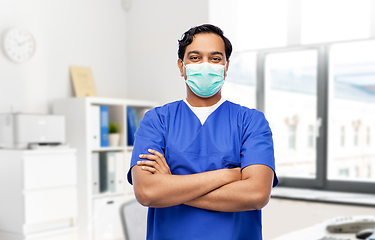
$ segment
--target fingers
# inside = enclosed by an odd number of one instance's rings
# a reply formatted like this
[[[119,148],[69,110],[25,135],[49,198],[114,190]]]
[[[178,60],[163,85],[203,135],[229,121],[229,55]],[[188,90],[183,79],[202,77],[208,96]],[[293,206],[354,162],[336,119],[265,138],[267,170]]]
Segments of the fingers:
[[[161,166],[163,173],[170,174],[171,174],[169,166],[166,161],[164,155],[155,150],[151,149],[148,150],[148,151],[153,154],[154,154],[159,157],[158,158],[157,161],[160,166]]]
[[[149,152],[155,155],[156,157],[157,155],[160,159],[165,161],[164,155],[155,150],[151,149],[148,149],[148,153]]]
[[[137,164],[139,167],[140,165],[142,169],[153,173],[160,172],[160,168],[159,164],[155,161],[138,161]],[[152,170],[149,169],[154,169]]]
[[[163,163],[167,165],[164,155],[157,151],[152,149],[148,149],[148,152],[154,155],[151,156],[159,157],[160,158],[155,160],[159,160],[160,159]]]
[[[149,152],[153,154],[154,154],[159,157],[159,158],[162,162],[164,166],[168,168],[169,171],[169,167],[163,154],[162,154],[157,151],[152,149],[148,149]]]
[[[137,165],[142,166],[154,167],[154,169],[157,164],[155,161],[149,161],[145,160],[147,161],[139,161],[138,160]]]
[[[148,150],[148,151],[153,154],[157,155],[162,161],[164,164],[168,166],[168,165],[165,159],[164,155],[155,150],[151,149]]]
[[[152,173],[156,173],[158,171],[153,167],[145,166],[141,166],[141,169],[145,171],[148,171]]]
[[[155,168],[156,162],[154,161],[138,161],[137,164],[137,166],[140,166],[142,170],[147,171],[153,174],[158,173],[160,172],[156,166]]]
[[[140,154],[138,158],[150,160],[152,161],[141,161],[137,162],[137,165],[151,167],[155,169],[155,172],[152,173],[160,172],[159,173],[171,174],[169,167],[164,157],[164,155],[155,150],[151,149],[147,150],[152,154]]]
[[[152,154],[140,154],[139,157],[140,158],[156,161],[157,162],[161,165],[167,165],[166,161],[163,155],[160,153],[154,150],[150,149],[148,151]]]
[[[140,153],[139,158],[151,160],[156,161],[158,157],[154,155],[146,154],[141,154]]]

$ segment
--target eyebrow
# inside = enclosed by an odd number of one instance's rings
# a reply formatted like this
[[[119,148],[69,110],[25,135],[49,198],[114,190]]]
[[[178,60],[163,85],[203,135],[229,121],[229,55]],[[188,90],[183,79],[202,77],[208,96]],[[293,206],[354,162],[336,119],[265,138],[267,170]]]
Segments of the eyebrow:
[[[223,58],[224,56],[224,54],[223,53],[218,51],[213,51],[215,52],[211,52],[210,55],[217,55],[217,54],[222,56]],[[190,51],[186,54],[189,56],[191,54],[200,54],[200,52],[195,50],[191,51]]]
[[[211,52],[210,55],[217,55],[217,54],[222,56],[223,58],[224,56],[225,55],[221,52],[217,51],[213,52]]]
[[[200,54],[200,52],[199,51],[193,50],[194,51],[189,51],[187,54],[188,56],[192,54]]]

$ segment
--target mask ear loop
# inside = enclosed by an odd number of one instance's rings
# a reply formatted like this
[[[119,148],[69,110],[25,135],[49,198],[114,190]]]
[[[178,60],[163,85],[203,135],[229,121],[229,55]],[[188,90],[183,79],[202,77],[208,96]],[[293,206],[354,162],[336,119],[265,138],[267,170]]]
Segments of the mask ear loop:
[[[180,61],[182,62],[184,69],[185,67],[185,72],[183,69],[183,73],[184,71],[186,75],[186,66],[183,60]]]

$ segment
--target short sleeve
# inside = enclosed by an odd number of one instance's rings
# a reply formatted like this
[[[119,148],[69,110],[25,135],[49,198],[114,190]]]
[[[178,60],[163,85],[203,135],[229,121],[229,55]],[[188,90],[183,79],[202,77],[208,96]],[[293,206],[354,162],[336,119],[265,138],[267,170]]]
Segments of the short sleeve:
[[[253,109],[254,110],[246,109],[248,110],[243,112],[243,126],[241,154],[241,169],[247,166],[257,164],[262,164],[270,167],[274,171],[274,175],[273,188],[278,184],[278,179],[276,175],[275,166],[275,161],[272,134],[269,124],[265,117],[263,113]]]
[[[134,140],[134,145],[130,165],[129,171],[127,175],[128,181],[132,185],[132,180],[131,171],[132,167],[137,164],[137,161],[141,160],[139,157],[140,154],[149,154],[148,149],[152,149],[164,154],[165,149],[164,126],[164,119],[162,114],[158,113],[157,109],[153,109],[148,111],[140,121],[139,126],[135,133]]]

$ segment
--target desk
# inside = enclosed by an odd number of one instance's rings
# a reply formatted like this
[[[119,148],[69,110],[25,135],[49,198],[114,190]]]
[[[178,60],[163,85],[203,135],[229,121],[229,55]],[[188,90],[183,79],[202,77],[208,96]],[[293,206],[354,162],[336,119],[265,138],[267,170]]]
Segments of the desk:
[[[346,233],[336,234],[330,233],[325,229],[328,221],[324,221],[324,222],[314,225],[310,227],[295,231],[273,239],[271,240],[319,240],[327,236],[327,240],[357,240],[354,233]]]

